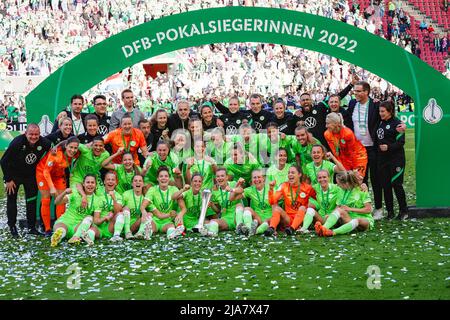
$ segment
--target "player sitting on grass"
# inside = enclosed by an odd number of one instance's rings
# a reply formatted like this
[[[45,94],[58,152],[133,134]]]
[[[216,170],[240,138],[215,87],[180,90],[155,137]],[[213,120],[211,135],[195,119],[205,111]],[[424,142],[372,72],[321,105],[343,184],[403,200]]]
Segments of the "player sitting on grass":
[[[330,174],[328,170],[324,169],[318,171],[317,175],[318,184],[312,185],[316,193],[316,201],[312,197],[309,201],[309,207],[305,214],[302,227],[298,232],[304,233],[308,233],[309,226],[315,221],[319,221],[323,224],[327,216],[335,210],[336,206],[336,201],[342,196],[343,190],[337,185],[330,183]]]
[[[55,204],[60,205],[69,204],[66,212],[56,221],[53,229],[54,232],[51,238],[51,246],[54,247],[58,245],[64,237],[70,237],[68,242],[74,244],[79,244],[81,239],[85,240],[88,244],[92,244],[96,235],[94,231],[90,230],[93,220],[92,214],[93,214],[95,206],[96,177],[93,175],[86,175],[83,182],[83,189],[86,195],[89,204],[85,207],[82,206],[82,197],[77,190],[72,191],[69,187],[55,198]]]
[[[349,233],[355,229],[362,231],[374,228],[374,220],[371,214],[372,208],[370,196],[367,191],[362,191],[360,187],[360,182],[355,171],[348,171],[344,174],[337,174],[337,181],[339,185],[344,191],[341,198],[337,200],[337,207],[328,217],[323,226],[320,221],[316,222],[315,227],[316,233],[320,236],[326,237]],[[340,227],[332,230],[330,230],[338,221],[342,222]]]
[[[153,232],[161,232],[166,233],[168,239],[174,239],[182,236],[185,229],[183,222],[183,218],[186,211],[185,203],[183,198],[176,199],[175,194],[178,190],[177,187],[169,185],[170,177],[169,168],[162,166],[157,170],[157,177],[158,185],[151,187],[147,192],[141,206],[141,210],[143,214],[147,213],[146,208],[149,207],[153,215],[152,224],[152,228]],[[177,213],[177,208],[180,211]]]
[[[132,190],[125,191],[122,195],[123,208],[123,212],[117,214],[114,229],[114,234],[110,241],[114,242],[123,240],[120,236],[123,229],[124,231],[126,240],[135,238],[148,240],[151,235],[151,214],[142,214],[140,209],[144,199],[143,189],[144,183],[143,176],[139,175],[135,175],[132,180]],[[137,233],[134,236],[133,233]]]

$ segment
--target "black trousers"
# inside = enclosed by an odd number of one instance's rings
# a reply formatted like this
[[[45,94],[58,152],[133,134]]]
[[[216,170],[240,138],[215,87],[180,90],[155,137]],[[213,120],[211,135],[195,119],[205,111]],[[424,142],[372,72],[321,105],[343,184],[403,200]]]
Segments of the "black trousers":
[[[19,177],[13,179],[16,185],[15,192],[7,195],[7,212],[8,226],[12,227],[16,225],[17,219],[17,198],[18,192],[20,185],[24,186],[26,201],[26,213],[28,225],[28,228],[35,227],[36,221],[36,210],[38,189],[37,184],[35,176],[27,178]]]
[[[406,200],[406,195],[403,186],[403,182],[405,165],[405,161],[390,161],[388,162],[379,163],[379,172],[381,185],[383,190],[387,213],[394,213],[393,193],[392,190],[393,188],[399,205],[399,209],[402,214],[408,212]]]
[[[369,147],[365,147],[367,152],[368,160],[367,168],[365,176],[363,182],[368,185],[369,174],[370,175],[370,179],[372,190],[374,196],[375,208],[380,210],[382,207],[382,189],[381,184],[379,180],[378,168],[377,159],[377,149],[374,145]]]

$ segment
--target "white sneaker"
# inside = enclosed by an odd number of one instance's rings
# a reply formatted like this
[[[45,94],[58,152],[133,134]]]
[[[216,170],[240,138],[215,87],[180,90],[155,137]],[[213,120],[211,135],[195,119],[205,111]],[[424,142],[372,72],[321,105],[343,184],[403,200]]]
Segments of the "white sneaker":
[[[136,239],[140,240],[144,239],[144,235],[143,233],[139,233],[139,232],[135,234],[134,237]]]
[[[168,239],[174,239],[179,237],[183,235],[182,234],[184,230],[185,229],[183,225],[179,225],[181,226],[176,227],[174,231],[169,235],[168,236],[167,235]]]
[[[208,232],[209,232],[208,229],[207,229],[203,227],[204,228],[199,228],[199,233],[203,236],[207,236]]]
[[[256,232],[258,225],[258,221],[254,219],[252,222],[249,234],[249,236],[252,236],[256,234]]]
[[[305,234],[309,234],[310,232],[308,229],[304,230],[300,228],[300,229],[297,230],[297,233]]]
[[[135,238],[131,232],[127,232],[129,233],[126,233],[125,238],[126,239],[128,240],[133,239]]]
[[[90,238],[87,231],[82,231],[81,236],[82,239],[86,242],[88,246],[90,246],[94,245],[94,241]]]
[[[123,241],[123,238],[117,235],[115,235],[109,240],[112,242],[118,242]]]
[[[383,209],[377,209],[373,212],[373,216],[374,220],[379,220],[383,219]]]

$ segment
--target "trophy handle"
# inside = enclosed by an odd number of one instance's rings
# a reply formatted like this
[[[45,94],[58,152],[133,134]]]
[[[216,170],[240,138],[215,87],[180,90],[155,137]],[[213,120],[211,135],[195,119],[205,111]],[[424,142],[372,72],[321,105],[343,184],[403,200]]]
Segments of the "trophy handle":
[[[204,227],[204,221],[206,216],[206,212],[212,195],[211,191],[209,189],[205,189],[202,193],[202,205],[199,220],[196,226],[192,228],[193,232],[199,232],[201,228],[202,230]]]

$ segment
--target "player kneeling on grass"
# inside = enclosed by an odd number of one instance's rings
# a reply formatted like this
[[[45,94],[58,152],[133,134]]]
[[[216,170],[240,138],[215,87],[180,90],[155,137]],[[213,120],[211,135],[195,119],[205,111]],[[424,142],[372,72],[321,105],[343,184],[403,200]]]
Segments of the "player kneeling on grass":
[[[243,197],[243,191],[241,185],[245,183],[242,178],[237,182],[228,182],[227,170],[224,168],[219,168],[216,172],[216,186],[213,188],[211,200],[213,209],[221,214],[218,219],[212,219],[209,223],[205,224],[205,228],[200,230],[202,235],[213,236],[217,236],[219,231],[232,230],[236,229],[236,222],[235,217],[240,215],[242,217],[244,208],[241,201]]]
[[[202,203],[202,192],[203,178],[199,172],[197,172],[192,175],[191,180],[191,187],[187,183],[184,188],[174,194],[174,198],[178,199],[183,197],[185,204],[186,208],[186,212],[183,217],[183,224],[187,230],[192,230],[198,223],[201,211]],[[215,212],[211,208],[207,208],[206,217],[215,215]],[[205,223],[209,223],[209,220],[205,220],[204,224]],[[212,204],[209,202],[209,206]]]
[[[70,237],[68,242],[74,244],[79,244],[83,238],[88,244],[93,244],[95,237],[99,237],[98,231],[90,230],[93,220],[92,216],[95,206],[96,177],[93,175],[86,175],[83,182],[83,190],[86,195],[89,204],[85,207],[82,206],[82,197],[78,191],[68,188],[55,198],[55,205],[69,204],[66,212],[56,221],[53,229],[54,232],[51,238],[51,246],[54,247],[58,245],[65,236]]]
[[[250,200],[250,207],[245,207],[242,218],[238,216],[238,212],[236,212],[236,225],[237,223],[236,231],[240,231],[242,234],[247,235],[263,234],[269,227],[270,220],[272,216],[272,207],[270,204],[268,195],[269,189],[266,185],[265,178],[261,169],[257,169],[252,171],[252,186],[244,189],[244,196]]]
[[[114,234],[110,241],[116,242],[123,240],[120,236],[123,231],[127,240],[136,238],[139,239],[149,239],[151,235],[151,214],[141,214],[141,205],[144,200],[144,196],[143,192],[144,182],[142,175],[135,175],[132,180],[132,189],[124,192],[122,195],[123,212],[117,214],[114,228]]]
[[[326,237],[349,233],[355,229],[362,231],[374,228],[374,220],[371,214],[372,210],[371,199],[369,193],[366,191],[362,191],[360,187],[360,181],[356,173],[352,171],[348,171],[344,174],[337,174],[337,181],[339,185],[344,191],[341,198],[336,201],[337,207],[328,217],[323,225],[318,221],[316,222],[315,227],[316,233],[320,236]],[[331,230],[334,225],[339,221],[343,224],[338,228]]]
[[[269,203],[274,206],[269,228],[265,231],[264,235],[269,236],[273,235],[278,226],[280,225],[282,229],[284,228],[287,235],[293,235],[295,231],[302,223],[310,197],[315,198],[316,194],[314,190],[310,185],[301,182],[302,172],[301,167],[292,165],[288,172],[288,182],[284,182],[279,188],[278,190],[274,191],[274,187],[277,181],[271,181],[269,185]],[[284,209],[277,205],[282,198],[284,199]]]
[[[318,184],[312,185],[316,193],[316,200],[311,198],[309,202],[309,207],[305,214],[302,227],[298,232],[305,233],[309,233],[308,228],[314,221],[318,221],[323,224],[327,216],[335,210],[337,200],[341,198],[343,191],[340,187],[334,184],[330,183],[330,174],[328,170],[324,169],[318,171],[317,175]]]
[[[94,218],[93,222],[96,225],[100,232],[101,237],[106,238],[110,238],[113,236],[116,219],[116,215],[122,211],[122,196],[114,189],[117,185],[117,181],[116,174],[111,171],[106,173],[104,181],[104,188],[101,192],[97,191],[97,200],[98,206],[94,212]]]
[[[169,168],[162,166],[157,170],[157,177],[158,185],[151,187],[147,192],[144,200],[141,206],[141,210],[143,214],[147,213],[146,208],[150,206],[150,210],[153,214],[152,225],[152,231],[167,233],[167,239],[174,239],[180,237],[183,233],[185,229],[183,222],[183,217],[186,212],[185,202],[182,197],[178,198],[179,194],[177,196],[178,187],[168,185],[170,180]],[[176,211],[179,207],[179,213]]]

